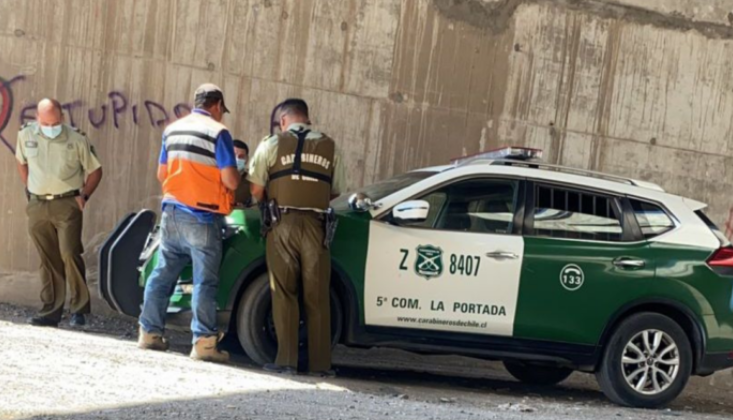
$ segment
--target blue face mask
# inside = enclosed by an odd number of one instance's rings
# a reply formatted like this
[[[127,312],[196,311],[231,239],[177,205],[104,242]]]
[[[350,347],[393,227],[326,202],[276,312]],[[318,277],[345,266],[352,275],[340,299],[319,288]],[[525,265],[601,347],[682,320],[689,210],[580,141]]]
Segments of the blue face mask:
[[[238,170],[243,173],[246,169],[247,159],[245,159],[237,158],[236,161]]]
[[[60,123],[59,125],[51,126],[42,126],[40,127],[43,134],[47,137],[53,139],[57,137],[61,134],[62,130],[62,126]]]

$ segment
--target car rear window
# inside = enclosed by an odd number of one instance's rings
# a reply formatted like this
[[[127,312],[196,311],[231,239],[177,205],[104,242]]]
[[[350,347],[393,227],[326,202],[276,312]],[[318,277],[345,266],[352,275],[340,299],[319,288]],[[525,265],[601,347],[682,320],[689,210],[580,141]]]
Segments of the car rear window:
[[[595,194],[547,186],[538,185],[536,191],[536,202],[534,218],[534,230],[536,235],[541,236],[560,238],[592,240],[617,242],[622,240],[622,226],[612,205],[613,198]]]
[[[694,212],[711,230],[719,240],[722,246],[726,246],[730,245],[730,241],[728,239],[724,234],[717,226],[702,210],[698,210]]]
[[[649,239],[663,234],[675,228],[675,224],[663,208],[657,205],[637,200],[630,200],[638,224],[645,239]]]

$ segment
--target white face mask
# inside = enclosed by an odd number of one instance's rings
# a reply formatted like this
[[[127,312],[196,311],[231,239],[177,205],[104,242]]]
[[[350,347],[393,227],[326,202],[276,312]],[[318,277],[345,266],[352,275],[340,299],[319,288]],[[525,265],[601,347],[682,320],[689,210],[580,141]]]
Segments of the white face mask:
[[[241,172],[242,172],[246,171],[247,165],[246,167],[247,161],[247,159],[246,158],[242,159],[243,158],[237,158],[236,161],[238,170]]]
[[[61,134],[62,130],[62,126],[60,123],[59,125],[51,126],[41,126],[41,130],[44,135],[49,138],[53,139],[57,137]]]

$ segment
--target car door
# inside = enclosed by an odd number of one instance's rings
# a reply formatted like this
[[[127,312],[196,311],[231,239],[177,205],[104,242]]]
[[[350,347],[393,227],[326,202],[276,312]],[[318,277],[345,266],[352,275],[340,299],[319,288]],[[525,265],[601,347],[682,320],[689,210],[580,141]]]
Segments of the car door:
[[[515,331],[515,337],[578,344],[595,344],[615,313],[626,304],[643,295],[654,280],[654,258],[634,219],[633,211],[622,211],[626,206],[624,197],[570,186],[529,182],[524,229],[525,249]]]
[[[143,210],[133,216],[128,216],[119,224],[100,249],[99,259],[100,275],[100,292],[111,307],[119,312],[129,316],[136,317],[140,314],[144,291],[140,284],[140,274],[138,270],[142,251],[156,222],[156,214],[150,210]]]
[[[523,181],[515,179],[482,178],[458,181],[423,194],[419,198],[431,204],[427,219],[419,224],[398,225],[390,215],[371,221],[365,278],[365,322],[368,327],[382,327],[509,336],[513,334],[516,306],[523,252],[523,241],[520,232],[522,218],[516,216]]]

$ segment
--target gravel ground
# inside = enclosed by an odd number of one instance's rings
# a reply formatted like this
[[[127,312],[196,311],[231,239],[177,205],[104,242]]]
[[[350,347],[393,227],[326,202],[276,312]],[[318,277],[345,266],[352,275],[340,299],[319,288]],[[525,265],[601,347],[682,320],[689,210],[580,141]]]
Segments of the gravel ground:
[[[598,389],[591,375],[576,374],[560,386],[553,388],[528,387],[513,381],[498,364],[457,357],[425,357],[386,349],[360,350],[338,348],[335,355],[340,377],[329,381],[302,377],[283,377],[264,373],[241,355],[235,355],[233,365],[224,366],[192,361],[188,357],[190,336],[182,333],[172,333],[172,350],[166,353],[146,352],[135,348],[136,327],[132,320],[95,316],[83,331],[70,330],[65,324],[59,329],[28,327],[24,320],[32,313],[27,309],[0,304],[0,337],[4,338],[0,351],[0,419],[273,419],[517,419],[666,419],[673,417],[688,419],[733,419],[733,377],[729,372],[711,384],[709,379],[696,378],[685,393],[669,409],[657,411],[624,409],[608,403]]]

